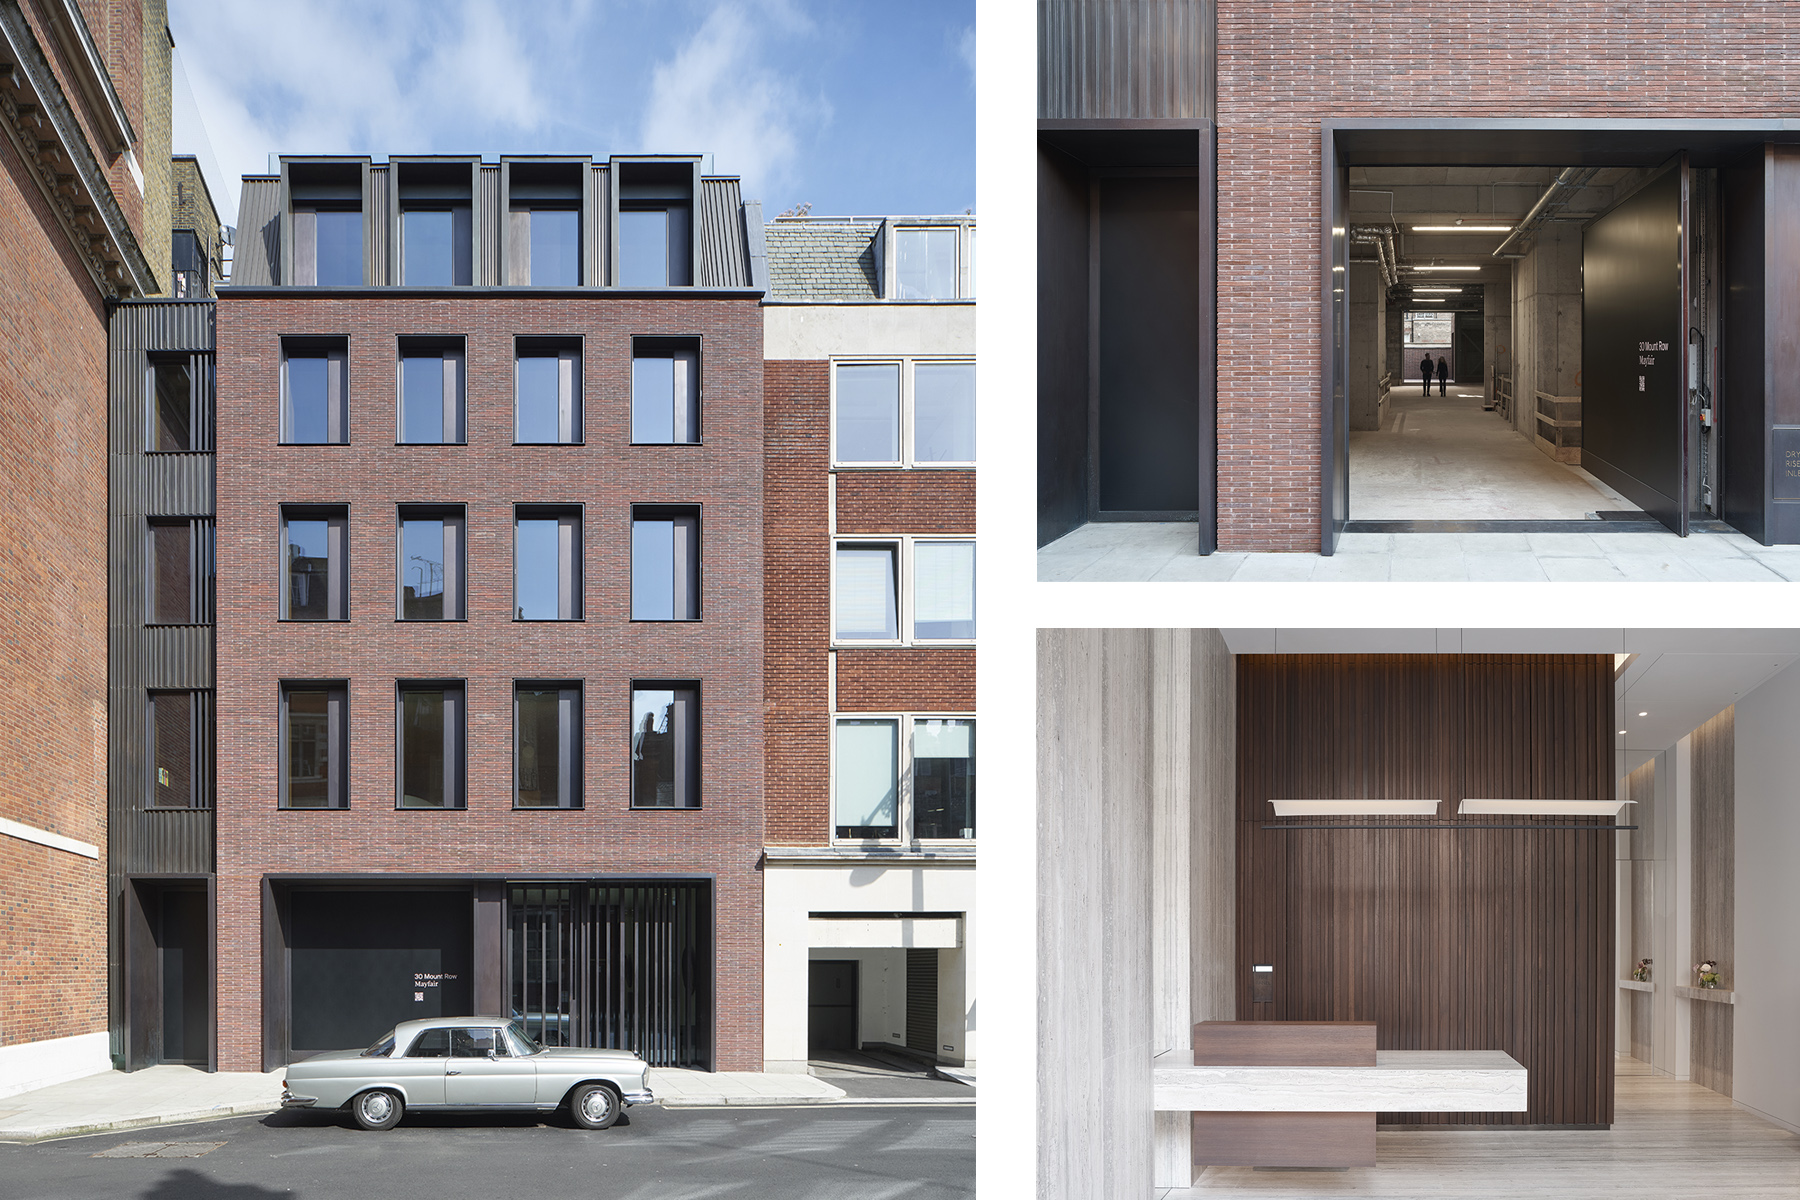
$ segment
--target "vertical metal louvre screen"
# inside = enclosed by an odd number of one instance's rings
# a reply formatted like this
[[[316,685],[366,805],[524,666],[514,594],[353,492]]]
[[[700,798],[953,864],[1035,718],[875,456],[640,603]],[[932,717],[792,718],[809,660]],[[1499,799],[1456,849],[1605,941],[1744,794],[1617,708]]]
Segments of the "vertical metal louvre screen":
[[[547,1045],[592,1046],[632,1050],[654,1066],[708,1067],[708,1005],[710,954],[708,884],[590,884],[511,887],[508,954],[513,1013],[531,1035]]]

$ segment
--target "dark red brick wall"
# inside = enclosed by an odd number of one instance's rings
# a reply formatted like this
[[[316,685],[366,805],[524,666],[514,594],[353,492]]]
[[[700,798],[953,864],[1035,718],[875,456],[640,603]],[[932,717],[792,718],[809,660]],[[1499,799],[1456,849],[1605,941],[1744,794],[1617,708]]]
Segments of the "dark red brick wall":
[[[762,890],[758,864],[763,838],[763,484],[761,315],[755,301],[500,297],[338,299],[295,295],[221,298],[218,314],[218,810],[220,1068],[261,1067],[260,880],[265,873],[717,873],[717,1066],[756,1070],[762,1060]],[[466,679],[469,804],[464,812],[394,810],[394,680],[410,677]],[[634,676],[700,680],[703,808],[696,811],[630,811],[628,794],[629,686]],[[512,682],[517,677],[585,680],[585,809],[578,811],[513,811]],[[277,809],[278,682],[282,679],[349,679],[351,807],[340,812]],[[428,501],[468,505],[467,623],[398,623],[394,618],[395,504]],[[513,502],[583,503],[585,621],[521,624],[510,621]],[[702,622],[629,622],[630,506],[634,501],[702,504]],[[286,501],[350,505],[350,621],[335,624],[278,622],[278,506]],[[702,338],[704,446],[629,445],[630,336],[648,332]],[[468,337],[467,446],[395,446],[395,336],[414,332]],[[278,338],[300,333],[349,336],[350,445],[278,446]],[[514,334],[583,335],[583,446],[512,445]]]
[[[830,554],[829,365],[823,361],[774,361],[767,364],[765,390],[768,418],[765,525],[769,560],[766,649],[769,744],[766,777],[768,839],[771,845],[827,845],[830,840]],[[975,707],[974,650],[969,647],[885,647],[837,651],[837,709],[842,712],[973,711]],[[875,470],[859,468],[835,473],[839,533],[933,534],[974,532],[974,472],[963,470]]]
[[[776,361],[765,367],[765,542],[768,564],[766,580],[765,684],[767,701],[765,782],[767,836],[771,845],[821,845],[829,842],[829,724],[830,566],[828,513],[829,495],[829,367],[825,361]]]
[[[0,618],[0,816],[106,847],[107,632],[107,488],[106,329],[103,303],[10,139],[0,137],[0,420],[0,479],[6,480],[5,512],[0,518],[0,573],[6,596]],[[106,935],[104,863],[0,835],[0,1046],[106,1029]]]
[[[1316,550],[1318,545],[1320,125],[1328,117],[1596,117],[1650,119],[1770,117],[1791,113],[1800,101],[1800,28],[1790,4],[1768,0],[1711,7],[1678,0],[1652,0],[1626,5],[1600,0],[1539,4],[1478,0],[1446,7],[1295,0],[1278,4],[1223,0],[1218,4],[1218,235],[1219,539],[1225,550]]]

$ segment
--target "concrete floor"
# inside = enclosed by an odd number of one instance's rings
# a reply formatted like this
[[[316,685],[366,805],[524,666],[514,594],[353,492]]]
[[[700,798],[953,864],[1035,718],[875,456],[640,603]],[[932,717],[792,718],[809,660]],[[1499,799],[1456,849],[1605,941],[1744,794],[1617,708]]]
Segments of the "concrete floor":
[[[1094,524],[1083,526],[1038,551],[1039,581],[1348,581],[1458,581],[1775,582],[1800,579],[1800,546],[1765,547],[1737,532],[1696,532],[1684,540],[1671,533],[1345,533],[1334,557],[1302,553],[1218,553],[1204,558],[1196,553],[1197,526],[1187,522]]]
[[[1556,462],[1494,412],[1483,411],[1481,390],[1451,385],[1448,397],[1422,397],[1414,385],[1390,393],[1389,410],[1381,430],[1350,433],[1350,519],[1355,520],[1580,520],[1599,510],[1635,510],[1639,508],[1582,469]]]

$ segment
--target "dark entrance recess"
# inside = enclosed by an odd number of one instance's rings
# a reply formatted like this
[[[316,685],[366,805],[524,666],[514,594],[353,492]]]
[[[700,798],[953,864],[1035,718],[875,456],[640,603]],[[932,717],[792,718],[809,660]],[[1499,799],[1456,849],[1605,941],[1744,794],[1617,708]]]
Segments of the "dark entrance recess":
[[[1671,168],[1588,226],[1584,248],[1583,465],[1676,532],[1685,534],[1702,485],[1694,461],[1699,428],[1716,427],[1718,512],[1728,524],[1766,544],[1800,543],[1800,342],[1785,334],[1800,318],[1800,194],[1800,129],[1755,121],[1449,120],[1326,121],[1322,128],[1321,308],[1321,552],[1332,554],[1348,518],[1347,306],[1338,290],[1347,261],[1343,236],[1350,166],[1555,166]],[[1719,348],[1705,347],[1704,290],[1694,286],[1694,179],[1698,171],[1716,172],[1719,216],[1717,279]],[[1652,341],[1668,350],[1640,351],[1637,344]],[[1794,440],[1791,475],[1786,442]],[[1717,391],[1708,384],[1718,363]]]
[[[210,880],[205,877],[133,878],[127,882],[126,1005],[126,1065],[129,1071],[163,1063],[177,1063],[213,1070],[213,906]]]
[[[859,1050],[858,1021],[858,962],[854,960],[814,960],[809,963],[808,1024],[808,1056],[816,1057],[823,1053]]]
[[[469,889],[437,891],[365,890],[294,890],[289,901],[290,1052],[295,1055],[366,1046],[400,1020],[466,1014],[471,1011],[472,903]]]
[[[634,1051],[654,1066],[712,1069],[712,894],[709,882],[675,883],[574,883],[513,886],[510,890],[507,955],[511,1011],[533,1036],[550,1045],[610,1047]]]
[[[1215,549],[1214,126],[1203,120],[1042,120],[1039,125],[1039,546],[1091,521],[1199,520],[1200,553]]]
[[[906,1045],[909,1050],[935,1058],[937,1053],[938,1006],[938,952],[936,948],[920,949],[909,948],[906,952]]]

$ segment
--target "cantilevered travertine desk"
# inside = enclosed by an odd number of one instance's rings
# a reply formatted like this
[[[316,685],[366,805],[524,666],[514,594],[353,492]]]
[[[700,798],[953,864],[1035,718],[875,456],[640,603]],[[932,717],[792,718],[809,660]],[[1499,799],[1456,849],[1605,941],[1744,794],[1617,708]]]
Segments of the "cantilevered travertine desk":
[[[1373,1051],[1373,1026],[1341,1029],[1344,1034],[1367,1030],[1373,1065],[1321,1065],[1287,1062],[1276,1065],[1235,1065],[1196,1060],[1196,1052],[1168,1052],[1153,1060],[1154,1106],[1158,1111],[1194,1112],[1194,1161],[1197,1166],[1361,1166],[1374,1164],[1376,1112],[1518,1112],[1527,1108],[1527,1069],[1502,1051]],[[1327,1026],[1239,1022],[1237,1030],[1211,1030],[1271,1039],[1277,1052],[1285,1034],[1297,1039],[1332,1031]],[[1217,1058],[1216,1045],[1200,1052],[1200,1059]],[[1204,1025],[1196,1028],[1196,1044],[1205,1042]],[[1267,1053],[1248,1057],[1295,1057]]]

